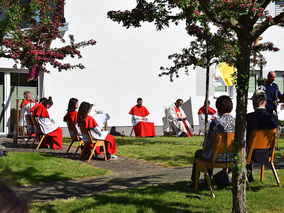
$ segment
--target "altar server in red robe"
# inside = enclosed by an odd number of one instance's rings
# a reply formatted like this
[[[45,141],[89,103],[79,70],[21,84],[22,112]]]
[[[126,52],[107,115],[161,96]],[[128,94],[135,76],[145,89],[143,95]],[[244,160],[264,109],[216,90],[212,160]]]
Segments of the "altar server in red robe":
[[[34,105],[29,111],[30,114],[33,114],[34,110],[35,111],[38,106],[40,106],[40,103],[41,105],[43,101],[47,100],[48,99],[44,97],[42,98],[41,98],[39,102]]]
[[[136,105],[130,110],[129,114],[132,115],[132,121],[133,127],[136,137],[152,137],[156,136],[154,124],[153,122],[149,122],[148,118],[146,117],[150,114],[146,107],[142,106],[143,101],[142,98],[138,98],[137,101],[137,105]]]
[[[51,97],[49,97],[49,99],[44,100],[41,105],[40,103],[37,108],[33,111],[33,116],[37,116],[39,124],[42,132],[47,135],[42,144],[43,148],[45,146],[50,146],[50,148],[57,149],[62,149],[63,136],[62,129],[56,125],[55,125],[53,120],[50,119],[49,114],[47,110],[48,109],[53,105],[53,102]]]
[[[199,123],[199,130],[200,132],[204,132],[205,130],[205,101],[204,104],[198,111]],[[210,102],[208,99],[208,128],[211,122],[214,118],[216,114],[216,111],[212,108],[210,106]]]
[[[177,101],[169,107],[166,111],[166,117],[164,125],[164,129],[166,129],[169,127],[171,127],[175,132],[177,137],[191,137],[190,125],[184,112],[181,107],[182,103],[183,105],[183,100],[181,99],[177,99]]]
[[[86,126],[84,127],[90,129],[93,139],[104,140],[106,145],[107,158],[110,159],[115,159],[118,157],[115,155],[116,151],[116,143],[115,138],[106,131],[102,131],[100,127],[98,125],[94,118],[89,115],[88,115],[91,111],[92,106],[91,104],[86,102],[82,102],[80,105],[78,112],[78,123],[83,122],[85,122]],[[98,155],[102,154],[102,152],[98,146],[95,153]],[[83,135],[83,141],[88,141],[88,137],[85,135]],[[92,149],[93,147],[93,143],[91,147]]]
[[[69,101],[68,106],[67,113],[64,117],[63,119],[66,123],[68,119],[72,119],[70,120],[74,123],[77,123],[77,118],[78,112],[76,111],[79,107],[78,99],[74,98],[71,98]]]
[[[29,91],[25,91],[24,93],[24,97],[25,99],[21,102],[20,107],[21,111],[20,112],[19,125],[22,126],[26,126],[27,124],[25,119],[24,118],[25,115],[28,114],[29,110],[36,104],[36,102],[32,100],[32,97],[30,92]]]

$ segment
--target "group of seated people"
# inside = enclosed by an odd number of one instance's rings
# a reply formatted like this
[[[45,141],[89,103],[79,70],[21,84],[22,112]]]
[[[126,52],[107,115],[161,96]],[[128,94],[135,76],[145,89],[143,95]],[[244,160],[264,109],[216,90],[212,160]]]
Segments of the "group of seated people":
[[[212,147],[218,133],[227,132],[235,132],[235,120],[230,113],[231,113],[233,106],[232,99],[228,96],[223,95],[216,99],[216,105],[218,116],[213,119],[212,120],[209,127],[208,133],[203,143],[203,148],[195,152],[194,158],[209,161],[211,160],[213,154]],[[268,112],[265,107],[267,100],[266,93],[262,90],[257,90],[252,97],[253,105],[255,111],[247,114],[247,130],[246,141],[248,145],[250,138],[253,129],[263,130],[274,129],[278,127],[278,121],[277,116],[273,114]],[[253,153],[252,158],[255,163],[265,164],[269,163],[268,162],[270,151],[268,148],[263,150],[254,150]],[[195,182],[196,164],[194,160],[191,178],[192,181],[190,185],[193,186],[195,185],[194,180]],[[254,180],[252,173],[252,164],[247,165],[248,175],[248,181],[250,182]],[[224,162],[225,157],[221,153],[217,157],[217,162]],[[209,175],[212,176],[212,170],[208,170]]]
[[[33,126],[33,127],[27,124],[25,118],[24,120],[25,115],[29,114],[37,118],[41,131],[48,137],[45,137],[41,145],[41,147],[54,149],[59,150],[57,149],[62,149],[63,136],[62,129],[56,125],[54,121],[50,118],[48,111],[48,110],[53,104],[52,97],[46,98],[41,98],[39,102],[37,103],[31,99],[31,93],[27,91],[24,94],[25,100],[22,101],[21,106],[21,110],[19,124],[21,126],[27,126],[27,135],[32,134],[32,129],[37,129],[37,126]]]
[[[84,134],[82,135],[79,126],[78,128],[78,123],[84,123],[86,129],[90,129],[91,134],[93,139],[98,140],[105,140],[107,159],[117,159],[116,152],[116,143],[115,138],[106,131],[105,130],[105,125],[109,117],[107,114],[99,113],[92,113],[92,110],[93,105],[87,102],[82,102],[79,107],[78,99],[74,98],[70,98],[68,106],[67,113],[63,119],[66,123],[69,119],[73,123],[74,123],[77,130],[78,134],[82,137],[83,141],[89,141],[88,137]],[[96,147],[96,155],[102,154],[101,147]],[[94,144],[90,144],[90,146],[85,149],[87,152],[93,148],[94,148]],[[99,112],[95,109],[93,112]],[[76,111],[78,108],[78,112]]]
[[[191,126],[188,121],[186,115],[181,107],[183,103],[183,99],[177,99],[177,101],[169,107],[166,111],[166,115],[164,119],[164,123],[163,130],[166,132],[173,130],[177,137],[191,137],[192,135],[190,128]],[[137,98],[137,104],[133,107],[132,107],[129,113],[132,117],[132,121],[133,129],[135,133],[136,137],[152,137],[156,136],[154,124],[153,122],[150,122],[148,117],[150,113],[149,112],[146,107],[142,105],[143,101],[142,98]]]

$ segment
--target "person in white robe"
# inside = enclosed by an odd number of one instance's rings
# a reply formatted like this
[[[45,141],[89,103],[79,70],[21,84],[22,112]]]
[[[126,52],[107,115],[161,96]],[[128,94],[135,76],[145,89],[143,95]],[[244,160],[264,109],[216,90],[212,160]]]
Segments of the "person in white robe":
[[[181,99],[177,99],[177,101],[169,107],[166,111],[166,116],[164,121],[164,125],[163,127],[164,131],[168,131],[170,127],[176,134],[177,137],[190,137],[191,135],[191,133],[189,129],[190,127],[190,125],[187,119],[186,115],[180,106],[183,104],[183,100]]]

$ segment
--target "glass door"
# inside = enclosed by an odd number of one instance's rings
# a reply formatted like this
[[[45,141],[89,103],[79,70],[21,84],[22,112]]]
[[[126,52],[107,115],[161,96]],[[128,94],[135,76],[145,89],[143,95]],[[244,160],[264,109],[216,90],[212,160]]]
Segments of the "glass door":
[[[37,99],[38,95],[38,81],[32,81],[28,82],[27,79],[28,74],[26,73],[12,73],[14,72],[10,73],[10,119],[9,132],[12,133],[14,129],[16,123],[17,107],[17,101],[15,100],[19,99],[19,106],[23,98],[23,95],[25,91],[29,91],[31,93],[32,97],[33,100]]]
[[[0,72],[0,133],[4,133],[4,117],[5,113],[4,102],[4,73],[2,72]]]

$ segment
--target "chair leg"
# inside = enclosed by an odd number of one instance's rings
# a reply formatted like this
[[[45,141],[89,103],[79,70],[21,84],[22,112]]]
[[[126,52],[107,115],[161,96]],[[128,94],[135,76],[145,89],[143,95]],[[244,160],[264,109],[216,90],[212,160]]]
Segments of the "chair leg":
[[[83,142],[81,139],[80,142],[73,156],[74,159],[76,155]],[[82,151],[81,150],[81,152],[82,152]]]
[[[209,187],[210,192],[213,198],[215,198],[215,196],[212,186],[210,178],[208,173],[205,173],[205,175],[206,181]]]
[[[38,135],[36,135],[32,143],[29,148],[33,148],[32,147],[37,139],[38,139]]]
[[[261,174],[260,181],[263,182],[264,178],[264,165],[261,165]]]
[[[134,130],[133,127],[130,133],[130,137],[131,137]]]
[[[43,135],[36,149],[37,150],[38,150],[43,140],[46,136],[47,135]]]
[[[80,160],[81,160],[85,152],[87,145],[87,143],[85,143],[82,151],[81,152],[79,159]]]
[[[25,146],[27,147],[29,141],[32,137],[32,132],[26,142]]]
[[[271,167],[276,181],[278,186],[280,187],[280,181],[277,174],[276,170],[274,166],[274,163],[272,162],[270,162]]]
[[[96,146],[94,146],[93,151],[92,149],[91,154],[88,160],[88,164],[89,163],[96,149]]]
[[[66,152],[67,155],[74,142],[73,138]]]
[[[105,161],[107,161],[107,157],[105,145],[105,141],[103,144],[104,156]]]

